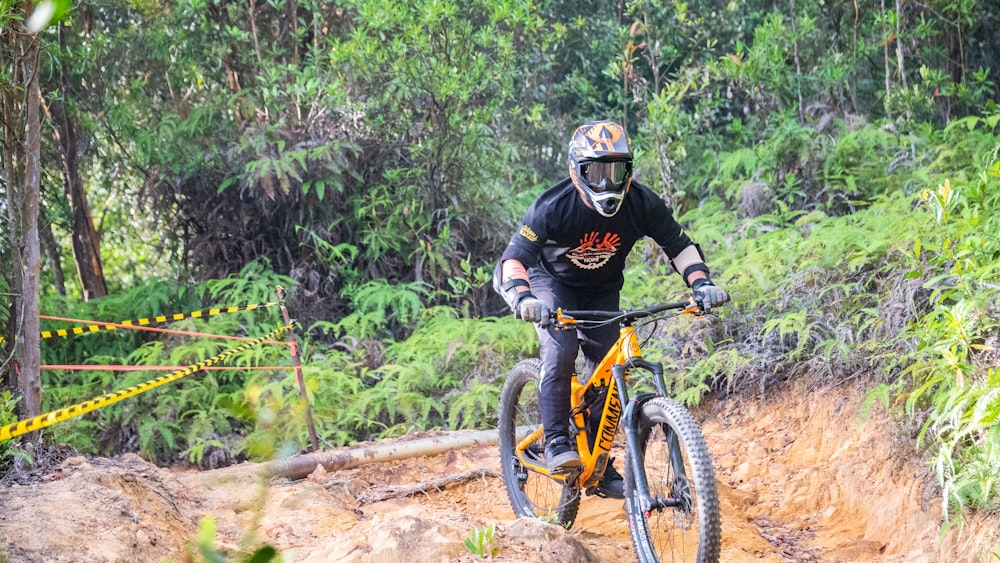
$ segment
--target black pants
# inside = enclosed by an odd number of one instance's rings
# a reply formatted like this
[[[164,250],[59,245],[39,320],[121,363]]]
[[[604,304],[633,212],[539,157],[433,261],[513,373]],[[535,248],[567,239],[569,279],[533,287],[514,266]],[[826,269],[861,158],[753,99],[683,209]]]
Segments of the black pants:
[[[615,323],[594,328],[555,331],[552,326],[545,329],[535,327],[540,341],[540,355],[543,371],[538,393],[539,407],[547,442],[559,435],[569,436],[571,379],[574,375],[577,353],[582,349],[588,370],[592,370],[604,356],[617,339],[619,328]],[[566,286],[541,273],[532,272],[530,278],[531,290],[534,295],[552,308],[584,310],[617,310],[619,306],[619,290],[594,292]]]

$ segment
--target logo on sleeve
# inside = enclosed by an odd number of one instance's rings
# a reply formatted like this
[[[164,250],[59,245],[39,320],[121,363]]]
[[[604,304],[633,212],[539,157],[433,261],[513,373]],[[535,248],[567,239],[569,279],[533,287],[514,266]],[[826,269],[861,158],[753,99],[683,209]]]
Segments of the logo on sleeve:
[[[599,232],[591,232],[583,237],[580,241],[580,245],[566,253],[567,258],[577,267],[588,270],[598,269],[605,265],[616,253],[622,244],[620,238],[617,234],[607,233],[602,237]]]
[[[538,236],[536,234],[531,228],[526,225],[522,225],[519,230],[519,234],[523,237],[532,242],[536,242],[538,240]]]

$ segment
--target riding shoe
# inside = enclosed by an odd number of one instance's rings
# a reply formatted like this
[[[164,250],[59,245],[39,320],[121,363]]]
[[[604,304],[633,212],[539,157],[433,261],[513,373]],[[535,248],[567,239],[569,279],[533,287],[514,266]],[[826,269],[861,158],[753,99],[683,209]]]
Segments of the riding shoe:
[[[624,499],[624,479],[615,469],[612,464],[615,458],[612,458],[609,462],[601,479],[596,488],[598,495],[606,498],[619,499]]]
[[[579,455],[575,446],[569,439],[563,436],[557,436],[548,443],[545,449],[545,456],[546,462],[549,472],[554,474],[563,473],[568,473],[580,468],[582,465]]]

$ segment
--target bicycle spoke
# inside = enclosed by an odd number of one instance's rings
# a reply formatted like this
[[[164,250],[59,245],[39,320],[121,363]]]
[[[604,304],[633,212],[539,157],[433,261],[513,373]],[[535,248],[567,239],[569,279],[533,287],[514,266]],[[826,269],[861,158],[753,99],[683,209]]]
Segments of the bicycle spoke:
[[[576,487],[567,485],[565,480],[553,478],[532,469],[527,464],[544,467],[544,449],[542,433],[538,433],[530,444],[523,444],[541,424],[537,401],[537,390],[540,365],[537,360],[527,360],[519,363],[509,375],[501,394],[501,412],[499,425],[501,460],[505,483],[512,506],[518,516],[544,519],[569,527],[575,518],[579,507],[580,495]],[[526,447],[522,454],[524,461],[517,455],[516,448],[521,446]]]
[[[656,550],[664,560],[691,561],[698,550],[699,534],[697,516],[696,495],[693,486],[686,474],[691,470],[682,454],[673,453],[668,441],[661,428],[657,427],[652,431],[646,442],[645,464],[651,497],[663,500],[679,501],[682,505],[651,512],[647,517],[647,521],[650,537],[656,546]],[[679,459],[683,464],[675,464]]]
[[[633,526],[631,530],[638,560],[643,562],[688,561],[703,563],[718,561],[720,536],[720,521],[715,478],[707,448],[695,422],[680,404],[662,397],[646,401],[639,413],[639,455],[654,506],[661,506],[643,513],[634,478],[630,473],[626,480],[626,508]]]

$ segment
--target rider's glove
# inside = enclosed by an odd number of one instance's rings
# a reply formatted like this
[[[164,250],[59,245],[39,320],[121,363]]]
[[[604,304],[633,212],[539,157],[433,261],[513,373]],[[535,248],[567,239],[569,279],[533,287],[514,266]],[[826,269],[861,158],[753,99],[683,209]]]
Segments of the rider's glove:
[[[546,304],[529,293],[519,301],[516,307],[516,315],[523,320],[528,322],[537,323],[539,327],[544,328],[548,327],[550,322],[550,310]]]
[[[727,292],[713,284],[711,280],[707,278],[700,278],[692,282],[692,288],[694,295],[695,301],[701,304],[703,309],[706,313],[710,311],[712,307],[717,307],[722,305],[730,299]]]

